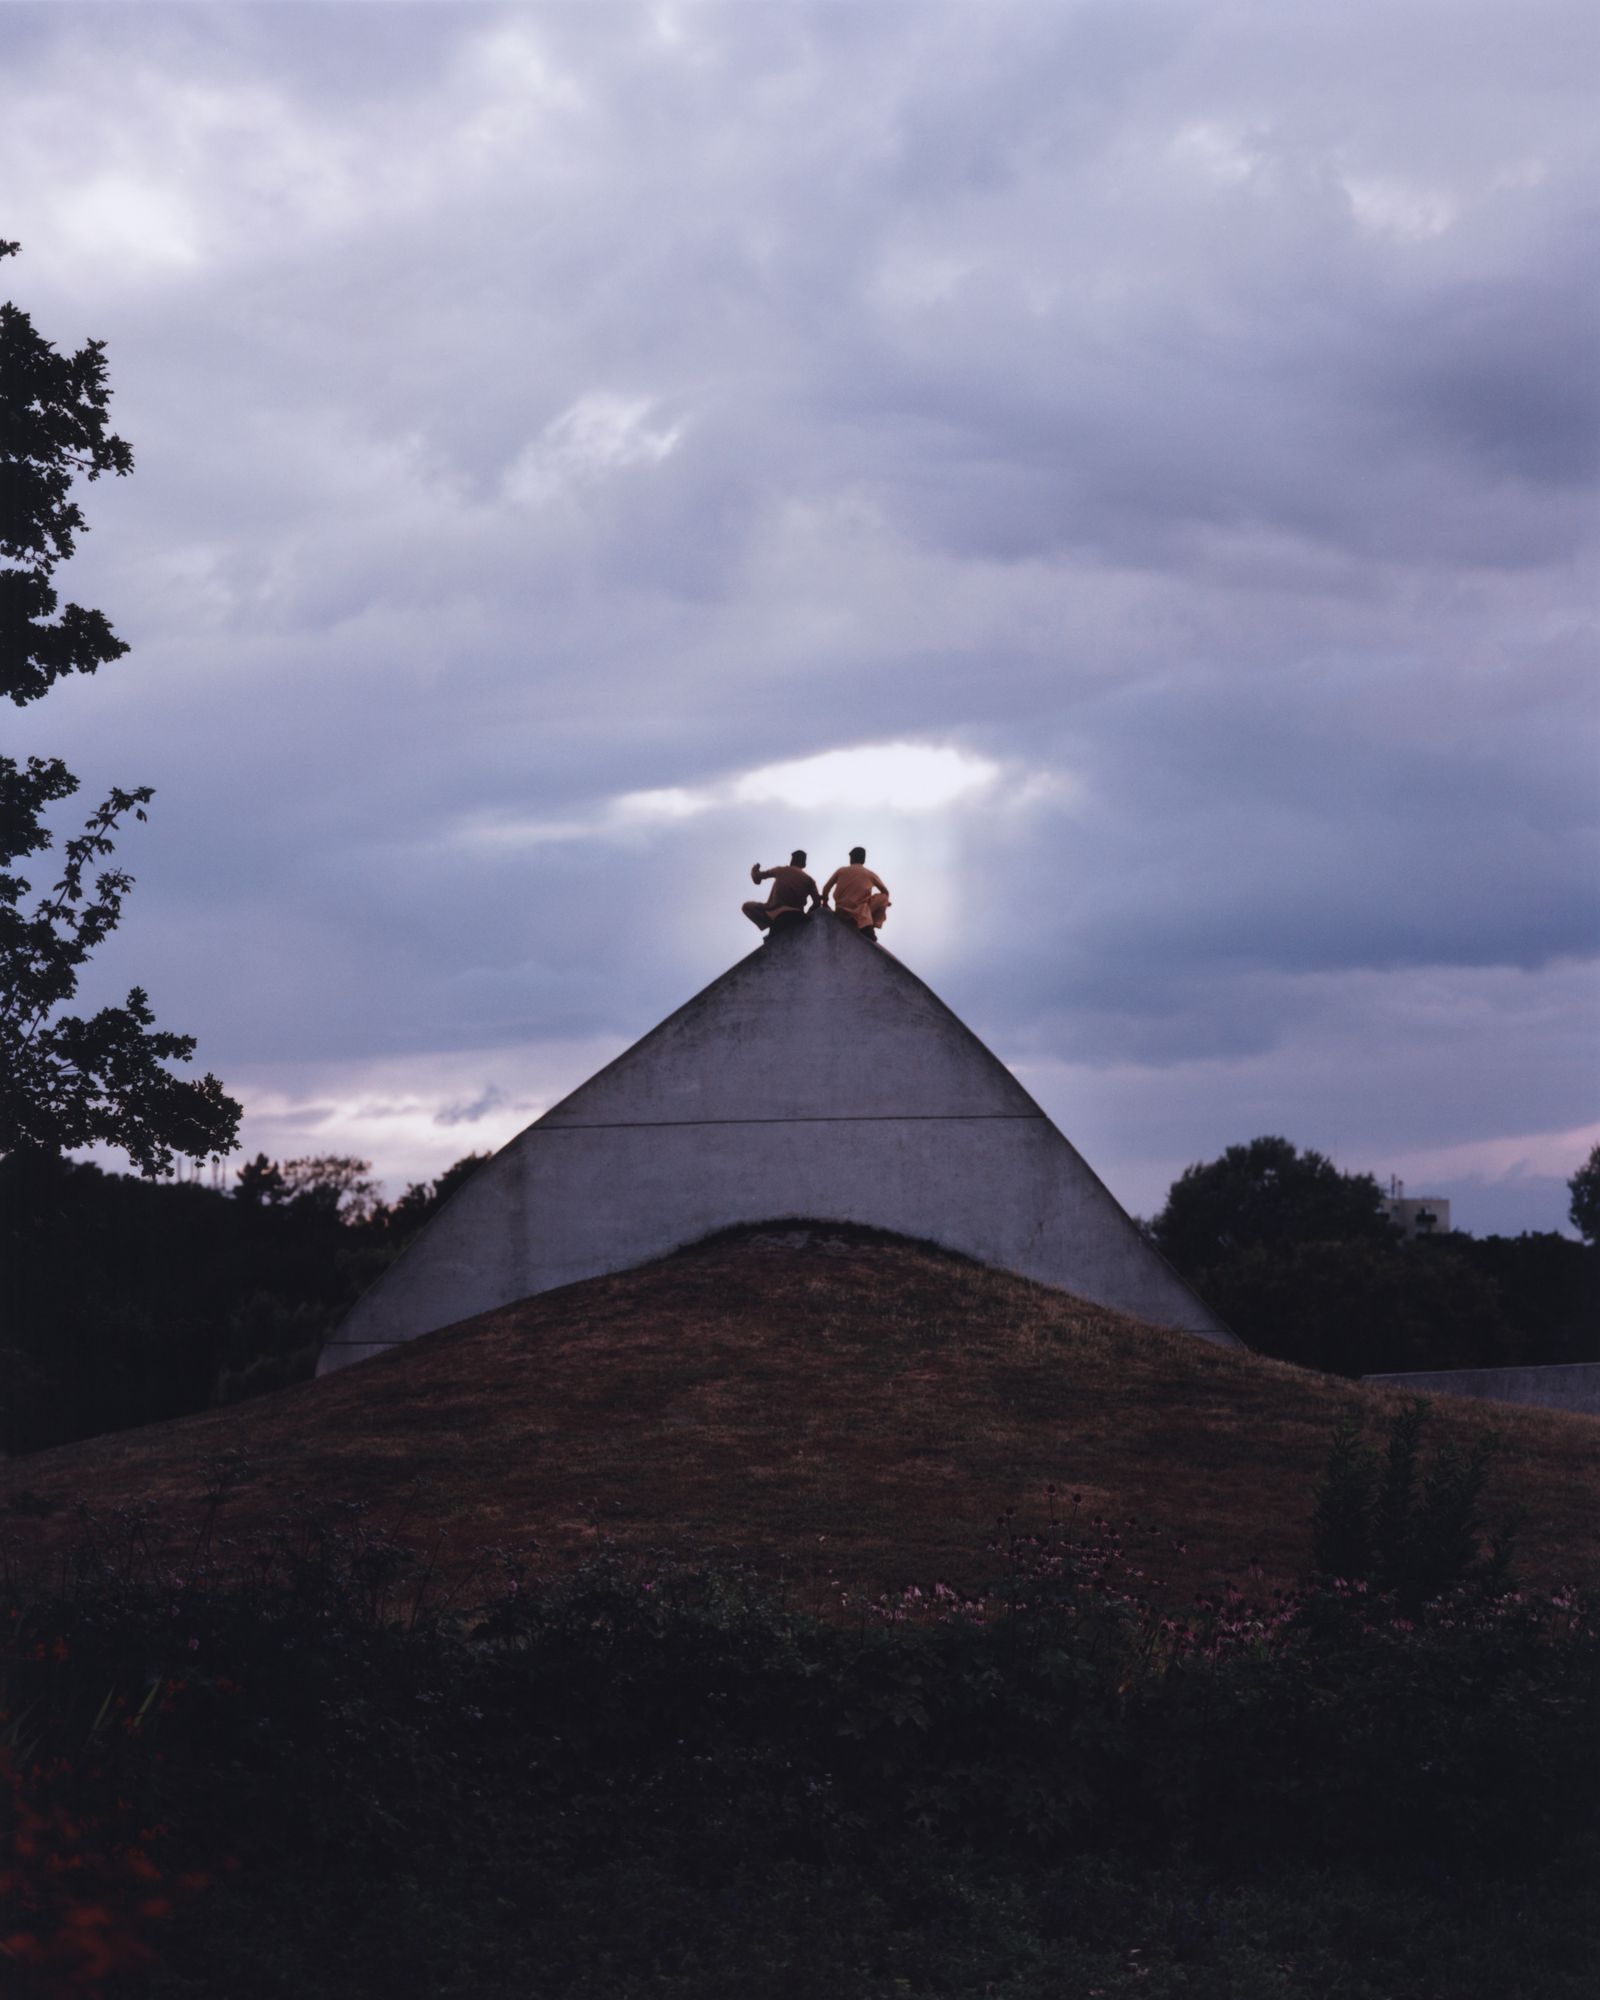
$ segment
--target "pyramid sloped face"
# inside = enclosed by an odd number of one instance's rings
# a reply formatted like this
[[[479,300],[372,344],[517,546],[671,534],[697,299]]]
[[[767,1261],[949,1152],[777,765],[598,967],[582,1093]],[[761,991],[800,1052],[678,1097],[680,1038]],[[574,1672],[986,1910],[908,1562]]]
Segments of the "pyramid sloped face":
[[[321,1360],[322,1372],[416,1335],[556,1286],[638,1264],[731,1225],[786,1217],[860,1223],[931,1241],[1108,1306],[1232,1345],[1232,1336],[1147,1244],[1119,1205],[1006,1069],[912,973],[840,920],[824,914],[779,932],[516,1138],[474,1177],[356,1306]]]
[[[779,932],[546,1115],[545,1127],[586,1124],[916,1115],[930,1117],[1041,1115],[1025,1091],[913,974],[838,918],[820,917]]]

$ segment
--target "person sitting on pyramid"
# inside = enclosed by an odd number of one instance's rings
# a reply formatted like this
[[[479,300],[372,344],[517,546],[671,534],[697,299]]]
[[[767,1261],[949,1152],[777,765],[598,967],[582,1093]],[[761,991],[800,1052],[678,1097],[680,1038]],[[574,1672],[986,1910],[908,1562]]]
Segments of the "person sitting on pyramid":
[[[821,904],[822,898],[814,880],[805,869],[807,857],[804,850],[794,850],[789,864],[763,869],[758,862],[750,868],[752,883],[770,878],[772,885],[766,904],[747,900],[742,906],[743,914],[762,931],[771,931],[806,915],[810,904]]]
[[[849,865],[837,868],[822,889],[820,899],[825,908],[829,894],[833,893],[835,913],[855,924],[859,931],[876,943],[878,931],[884,923],[891,899],[887,886],[875,872],[865,866],[866,849],[857,847],[850,850]]]

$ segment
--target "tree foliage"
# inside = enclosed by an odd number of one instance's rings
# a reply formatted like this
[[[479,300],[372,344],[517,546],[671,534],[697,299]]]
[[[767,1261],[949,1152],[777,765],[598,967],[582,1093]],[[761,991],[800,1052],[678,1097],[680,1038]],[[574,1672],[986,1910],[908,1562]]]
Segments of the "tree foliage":
[[[1229,1148],[1215,1161],[1189,1166],[1171,1188],[1166,1205],[1151,1225],[1153,1237],[1163,1254],[1187,1274],[1210,1269],[1227,1255],[1250,1247],[1363,1239],[1380,1243],[1392,1234],[1372,1175],[1343,1173],[1325,1156],[1309,1148],[1301,1152],[1283,1137],[1265,1136]]]
[[[1600,1244],[1600,1144],[1591,1150],[1586,1163],[1576,1171],[1568,1181],[1570,1199],[1569,1216],[1572,1223],[1587,1244]]]
[[[277,1172],[287,1201],[315,1206],[345,1222],[368,1221],[384,1212],[377,1183],[370,1179],[372,1162],[347,1156],[306,1156],[286,1161]]]
[[[69,603],[61,612],[51,581],[56,564],[70,557],[86,521],[70,490],[79,475],[92,482],[108,471],[123,476],[133,468],[128,443],[110,431],[104,343],[91,340],[73,354],[62,354],[37,334],[28,315],[11,302],[0,303],[0,562],[0,690],[19,706],[40,696],[63,674],[93,671],[128,651],[100,612]],[[17,243],[0,241],[0,261],[17,253]]]
[[[1476,1239],[1460,1233],[1409,1241],[1387,1221],[1373,1176],[1341,1173],[1325,1156],[1276,1136],[1228,1147],[1218,1159],[1185,1169],[1148,1233],[1231,1327],[1257,1350],[1299,1364],[1351,1375],[1462,1367],[1551,1363],[1595,1358],[1600,1322],[1600,1250],[1551,1233]]]
[[[1579,1243],[1555,1230],[1478,1238],[1455,1231],[1432,1246],[1437,1254],[1454,1255],[1497,1289],[1514,1337],[1513,1362],[1532,1365],[1600,1360],[1600,1245]]]
[[[143,821],[152,788],[113,789],[64,851],[64,871],[48,893],[29,904],[34,885],[16,867],[52,845],[44,813],[78,791],[78,781],[59,758],[0,758],[0,1155],[24,1149],[58,1152],[97,1143],[119,1147],[146,1173],[169,1172],[177,1153],[197,1158],[231,1148],[241,1111],[214,1076],[180,1079],[166,1065],[190,1059],[195,1038],[157,1028],[145,989],[133,987],[123,1004],[85,1018],[59,1012],[74,997],[82,967],[116,926],[133,877],[109,863],[119,826],[128,815]],[[60,354],[36,332],[27,314],[9,302],[0,306],[0,691],[18,706],[38,699],[64,674],[92,671],[128,651],[101,613],[69,603],[61,612],[51,578],[87,524],[71,493],[74,480],[132,470],[128,444],[110,431],[103,343],[92,341],[73,354]],[[0,260],[15,253],[16,244],[0,241]]]
[[[1390,1239],[1251,1245],[1221,1260],[1199,1279],[1208,1302],[1253,1347],[1281,1359],[1350,1376],[1474,1365],[1506,1365],[1523,1358],[1497,1288],[1446,1241],[1408,1242]]]
[[[431,1182],[411,1183],[389,1211],[389,1226],[400,1240],[407,1239],[423,1227],[489,1158],[491,1154],[473,1152],[459,1159]]]
[[[311,1375],[326,1336],[444,1198],[486,1158],[472,1154],[387,1207],[378,1198],[368,1161],[337,1155],[277,1162],[260,1153],[236,1172],[233,1192],[192,1179],[152,1182],[33,1150],[0,1158],[0,1256],[5,1309],[0,1315],[0,1452],[18,1452],[182,1415],[274,1390]]]

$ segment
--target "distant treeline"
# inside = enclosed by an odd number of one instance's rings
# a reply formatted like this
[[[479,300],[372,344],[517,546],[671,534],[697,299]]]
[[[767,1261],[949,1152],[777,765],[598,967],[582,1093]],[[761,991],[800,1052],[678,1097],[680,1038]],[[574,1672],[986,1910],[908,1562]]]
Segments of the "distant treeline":
[[[0,1161],[0,1446],[14,1453],[171,1417],[266,1392],[312,1375],[322,1343],[353,1302],[486,1156],[473,1154],[387,1205],[379,1198],[366,1161],[337,1156],[274,1162],[261,1155],[234,1172],[232,1189],[119,1175],[47,1155],[15,1153]],[[1256,1351],[1341,1374],[1600,1359],[1600,1250],[1555,1233],[1406,1240],[1388,1222],[1373,1178],[1340,1173],[1322,1156],[1264,1137],[1184,1172],[1147,1232],[1159,1248]]]
[[[274,1389],[313,1374],[322,1343],[344,1312],[487,1155],[468,1155],[432,1182],[412,1184],[393,1205],[379,1201],[366,1161],[334,1156],[277,1163],[260,1156],[236,1172],[233,1190],[121,1175],[49,1155],[13,1153],[0,1161],[0,1450],[23,1451],[188,1413]]]
[[[1463,1232],[1407,1238],[1390,1220],[1374,1177],[1340,1172],[1325,1156],[1266,1135],[1184,1171],[1146,1232],[1158,1248],[1252,1348],[1275,1357],[1343,1375],[1600,1360],[1600,1248],[1552,1232],[1475,1238]],[[1580,1198],[1581,1171],[1573,1179],[1573,1219],[1587,1230],[1590,1217]]]

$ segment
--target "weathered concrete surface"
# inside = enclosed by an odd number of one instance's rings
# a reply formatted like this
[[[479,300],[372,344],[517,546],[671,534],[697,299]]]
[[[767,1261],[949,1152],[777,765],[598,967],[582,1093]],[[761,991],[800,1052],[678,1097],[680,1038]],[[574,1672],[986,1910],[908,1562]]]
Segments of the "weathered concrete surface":
[[[1600,1416],[1600,1363],[1571,1363],[1540,1366],[1373,1375],[1363,1376],[1362,1381],[1429,1394],[1453,1395],[1503,1403],[1539,1406],[1573,1413]]]
[[[516,1138],[470,1180],[351,1312],[319,1363],[322,1374],[445,1324],[570,1282],[628,1268],[732,1225],[785,1217],[865,1224],[930,1241],[1111,1307],[1233,1346],[1236,1339],[1145,1241],[1113,1197],[1008,1071],[911,971],[839,920],[826,914],[781,930]]]

